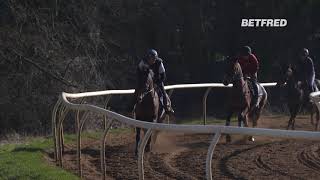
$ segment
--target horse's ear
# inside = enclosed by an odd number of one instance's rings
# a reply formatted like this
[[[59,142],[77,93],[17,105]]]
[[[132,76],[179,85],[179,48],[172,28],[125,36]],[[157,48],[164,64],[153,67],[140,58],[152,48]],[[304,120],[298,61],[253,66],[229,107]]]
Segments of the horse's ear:
[[[235,57],[232,61],[232,64],[236,65],[234,64],[239,64],[240,66],[239,60],[236,58]]]
[[[281,70],[285,70],[289,68],[291,65],[291,63],[289,62],[280,62],[280,66],[279,64]]]
[[[233,57],[229,59],[231,60],[230,61],[233,63],[238,63],[238,58],[234,57]]]

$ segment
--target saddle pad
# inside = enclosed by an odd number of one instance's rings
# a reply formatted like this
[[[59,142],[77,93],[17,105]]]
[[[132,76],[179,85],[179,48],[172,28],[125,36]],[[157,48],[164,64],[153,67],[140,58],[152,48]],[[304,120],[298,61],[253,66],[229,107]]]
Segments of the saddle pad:
[[[259,83],[257,83],[258,91],[258,97],[259,97],[263,96],[264,92],[263,88],[264,89]]]

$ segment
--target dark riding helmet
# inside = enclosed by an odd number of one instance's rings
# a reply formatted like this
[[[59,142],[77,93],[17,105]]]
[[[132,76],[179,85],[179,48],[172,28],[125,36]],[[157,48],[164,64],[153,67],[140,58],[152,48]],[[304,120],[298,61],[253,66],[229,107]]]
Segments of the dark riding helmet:
[[[302,55],[308,56],[309,54],[309,50],[307,48],[303,48],[301,52]]]
[[[150,57],[154,58],[158,58],[158,54],[156,50],[152,49],[149,49],[147,53],[147,56]]]
[[[251,48],[248,46],[244,46],[242,47],[241,47],[240,51],[241,55],[242,55],[246,56],[251,54]]]

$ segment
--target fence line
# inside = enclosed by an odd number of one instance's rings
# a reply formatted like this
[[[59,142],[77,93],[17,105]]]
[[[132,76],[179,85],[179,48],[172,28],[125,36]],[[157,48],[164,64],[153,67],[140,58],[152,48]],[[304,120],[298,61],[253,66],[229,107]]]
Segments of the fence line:
[[[143,158],[145,145],[151,134],[155,130],[163,131],[180,132],[192,133],[215,134],[209,147],[206,162],[206,175],[207,179],[212,179],[212,174],[211,165],[213,152],[221,134],[231,134],[252,135],[256,135],[276,137],[292,138],[315,139],[320,140],[320,132],[300,131],[293,131],[258,128],[236,127],[216,125],[193,125],[161,124],[141,121],[133,119],[105,109],[103,108],[88,104],[77,104],[69,102],[67,98],[80,98],[94,96],[118,94],[128,94],[133,93],[133,90],[109,90],[107,91],[91,92],[72,94],[63,92],[53,110],[52,120],[54,139],[55,149],[54,147],[56,162],[62,167],[62,157],[63,137],[62,133],[63,131],[62,126],[65,115],[70,110],[84,111],[81,122],[78,123],[82,124],[78,130],[77,143],[77,159],[79,175],[82,176],[81,161],[81,130],[86,120],[86,117],[89,112],[101,114],[109,118],[104,118],[108,121],[101,141],[101,168],[103,179],[106,177],[105,152],[106,136],[113,122],[116,121],[136,127],[148,129],[147,133],[139,146],[138,159],[139,179],[144,179],[143,166]],[[190,84],[166,86],[164,89],[171,90],[171,94],[174,89],[193,88],[208,88],[207,90],[204,97],[208,95],[210,90],[208,90],[214,87],[226,87],[219,83],[207,84]],[[275,86],[275,83],[261,83],[265,86]],[[314,99],[320,94],[320,92],[313,98]]]

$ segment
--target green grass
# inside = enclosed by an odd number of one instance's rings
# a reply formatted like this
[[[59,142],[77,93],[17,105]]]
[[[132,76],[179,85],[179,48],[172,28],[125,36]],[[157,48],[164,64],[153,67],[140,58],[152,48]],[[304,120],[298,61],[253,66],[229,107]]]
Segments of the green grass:
[[[0,179],[7,180],[14,179],[33,180],[37,179],[56,180],[68,180],[79,179],[78,177],[64,170],[53,165],[49,165],[44,158],[44,151],[47,149],[52,148],[52,140],[44,138],[34,138],[27,143],[21,144],[9,144],[0,146]]]
[[[43,138],[39,137],[37,138],[29,138],[25,140],[25,143],[19,144],[12,144],[0,145],[0,180],[18,180],[16,179],[27,180],[68,180],[79,179],[77,176],[58,167],[54,165],[50,165],[44,158],[45,151],[51,150],[52,152],[53,146],[53,142],[51,138]],[[82,133],[82,138],[86,139],[99,140],[104,132],[101,131],[94,131],[90,132],[86,132]],[[129,128],[118,128],[116,129],[111,129],[109,133],[115,134],[129,132],[133,129]],[[76,135],[65,134],[65,143],[76,143]]]

